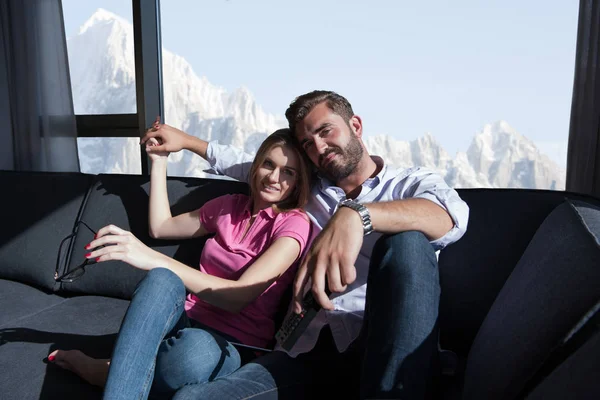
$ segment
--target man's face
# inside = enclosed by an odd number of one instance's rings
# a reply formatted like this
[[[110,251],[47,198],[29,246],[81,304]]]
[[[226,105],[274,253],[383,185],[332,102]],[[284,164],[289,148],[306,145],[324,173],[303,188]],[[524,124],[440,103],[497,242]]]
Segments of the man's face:
[[[314,107],[303,120],[296,124],[295,133],[302,147],[310,159],[324,175],[336,182],[346,178],[355,170],[363,155],[363,147],[357,135],[361,134],[360,130],[361,126],[359,117],[353,117],[350,124],[339,115],[334,113],[324,102]]]

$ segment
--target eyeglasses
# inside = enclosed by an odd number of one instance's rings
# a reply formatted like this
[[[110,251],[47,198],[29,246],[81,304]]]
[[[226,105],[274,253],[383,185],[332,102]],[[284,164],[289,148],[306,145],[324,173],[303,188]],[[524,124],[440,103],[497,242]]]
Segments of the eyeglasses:
[[[75,236],[76,236],[79,230],[79,226],[82,225],[90,231],[95,238],[96,233],[97,232],[90,228],[85,222],[80,220],[76,224],[73,230],[74,231],[62,240],[59,246],[56,264],[54,279],[56,282],[69,283],[74,281],[82,276],[85,272],[85,267],[96,263],[95,259],[86,259],[79,265],[71,270],[66,272],[58,277],[58,273],[61,262],[61,254],[63,254],[63,246]],[[106,246],[103,245],[91,250],[93,251]],[[68,256],[64,264],[68,264]]]

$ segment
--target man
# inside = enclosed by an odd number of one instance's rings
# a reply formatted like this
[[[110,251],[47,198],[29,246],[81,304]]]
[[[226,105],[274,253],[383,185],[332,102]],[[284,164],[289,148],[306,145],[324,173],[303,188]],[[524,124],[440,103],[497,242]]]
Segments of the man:
[[[201,398],[300,398],[318,395],[325,384],[334,390],[337,398],[360,394],[360,398],[424,398],[430,391],[437,353],[437,321],[440,289],[435,251],[459,239],[467,229],[468,207],[450,187],[434,172],[419,168],[400,171],[384,164],[380,158],[369,156],[362,140],[362,121],[345,98],[330,91],[314,91],[295,98],[286,113],[290,128],[319,173],[306,209],[319,233],[299,269],[294,285],[293,309],[298,312],[307,284],[323,308],[289,352],[275,351],[254,360],[227,377],[202,385],[191,385],[179,390],[174,399]],[[217,171],[245,181],[247,163],[252,157],[234,148],[200,140],[168,126],[156,125],[141,141],[157,136],[164,143],[154,151],[189,149],[206,158]],[[331,292],[329,297],[325,291],[326,284]]]

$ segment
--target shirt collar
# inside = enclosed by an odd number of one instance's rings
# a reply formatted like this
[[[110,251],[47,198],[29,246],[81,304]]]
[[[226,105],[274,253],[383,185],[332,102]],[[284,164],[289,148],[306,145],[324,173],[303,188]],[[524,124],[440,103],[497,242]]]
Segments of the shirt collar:
[[[261,210],[259,210],[258,215],[262,215],[267,217],[271,219],[275,218],[276,214],[277,214],[272,206]],[[252,200],[251,196],[248,196],[248,199],[245,205],[244,210],[244,215],[251,216],[252,210]]]

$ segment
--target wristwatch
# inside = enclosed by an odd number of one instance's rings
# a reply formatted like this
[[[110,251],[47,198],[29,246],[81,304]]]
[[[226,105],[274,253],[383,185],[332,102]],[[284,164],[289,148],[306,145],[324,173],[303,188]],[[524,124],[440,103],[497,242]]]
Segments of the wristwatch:
[[[363,230],[364,236],[366,236],[373,232],[373,228],[369,212],[367,208],[363,205],[357,202],[352,199],[345,199],[339,203],[339,207],[346,207],[350,208],[354,210],[358,213],[361,218],[363,226]]]

